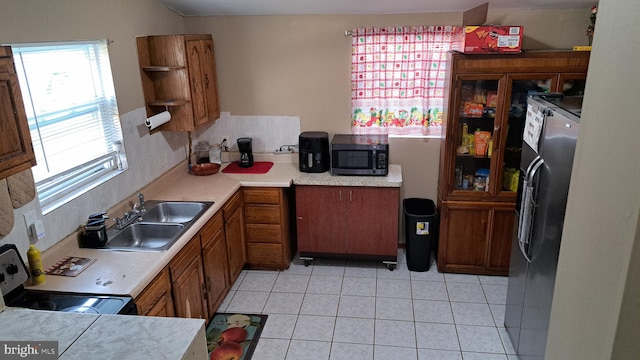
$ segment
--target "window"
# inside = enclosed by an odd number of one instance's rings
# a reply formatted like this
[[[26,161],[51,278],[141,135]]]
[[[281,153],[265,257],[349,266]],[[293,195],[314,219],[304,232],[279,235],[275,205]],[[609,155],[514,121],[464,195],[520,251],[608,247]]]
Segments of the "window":
[[[106,40],[29,44],[12,44],[14,59],[23,96],[37,164],[33,169],[38,194],[43,210],[47,212],[96,186],[124,170],[126,160],[122,144],[122,137],[109,60]]]
[[[445,99],[446,53],[454,47],[458,36],[461,32],[459,28],[452,26],[416,26],[412,27],[378,28],[367,28],[355,29],[352,34],[352,133],[365,134],[418,135],[440,135]]]

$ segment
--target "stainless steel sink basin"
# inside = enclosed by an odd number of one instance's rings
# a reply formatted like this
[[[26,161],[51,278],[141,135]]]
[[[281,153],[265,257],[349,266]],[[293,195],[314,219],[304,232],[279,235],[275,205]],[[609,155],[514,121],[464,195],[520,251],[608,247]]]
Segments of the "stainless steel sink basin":
[[[106,247],[110,249],[127,249],[132,250],[136,249],[159,250],[167,250],[179,237],[185,227],[183,224],[168,223],[150,223],[140,222],[129,225],[119,232],[112,238],[107,241]]]
[[[206,204],[202,202],[183,202],[163,201],[148,210],[141,217],[143,222],[174,223],[184,223],[192,221],[195,217],[199,215],[206,206]]]
[[[107,230],[107,236],[108,240],[105,246],[106,250],[145,251],[163,251],[169,249],[214,202],[172,201],[163,201],[151,200],[144,203],[148,210],[140,216],[137,221],[119,230],[114,226]]]

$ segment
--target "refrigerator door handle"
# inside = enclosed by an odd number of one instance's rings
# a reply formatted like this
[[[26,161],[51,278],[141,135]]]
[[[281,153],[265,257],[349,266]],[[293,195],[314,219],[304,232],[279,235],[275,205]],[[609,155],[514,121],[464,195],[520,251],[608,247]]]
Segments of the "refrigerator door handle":
[[[544,160],[538,155],[532,162],[527,170],[523,184],[523,195],[521,205],[520,219],[518,233],[519,246],[523,255],[528,262],[532,262],[530,253],[531,245],[531,234],[535,209],[535,195],[534,178],[539,168],[544,164]]]

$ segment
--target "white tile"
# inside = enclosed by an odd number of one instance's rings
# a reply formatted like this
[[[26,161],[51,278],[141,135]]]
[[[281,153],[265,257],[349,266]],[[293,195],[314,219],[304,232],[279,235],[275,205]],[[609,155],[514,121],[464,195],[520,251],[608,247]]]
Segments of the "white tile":
[[[247,272],[246,270],[242,270],[238,276],[236,280],[233,284],[231,288],[231,290],[238,290],[239,287],[241,283],[245,276],[246,276]]]
[[[338,309],[338,316],[356,317],[363,318],[369,318],[373,319],[375,316],[375,309],[376,297],[350,296],[344,296],[344,295],[340,297],[340,301]]]
[[[506,276],[495,276],[482,275],[478,276],[480,281],[483,285],[487,284],[498,285],[508,285],[508,277]]]
[[[505,327],[500,327],[500,326],[497,328],[503,344],[506,354],[511,354],[515,355],[516,354],[515,347],[514,347],[510,337]]]
[[[413,321],[414,319],[413,303],[411,299],[389,298],[378,297],[376,300],[376,319],[400,320],[405,321]]]
[[[302,306],[300,310],[300,314],[307,315],[313,315],[336,316],[338,308],[340,297],[339,295],[308,294],[306,294],[303,299]]]
[[[298,316],[292,339],[303,340],[328,341],[332,341],[335,322],[336,317],[303,315]]]
[[[216,311],[217,312],[225,312],[232,299],[236,292],[235,290],[230,290],[225,297],[221,303]]]
[[[281,293],[271,292],[264,308],[263,312],[267,314],[277,313],[284,314],[298,314],[300,311],[301,305],[305,294],[295,293]]]
[[[496,326],[488,304],[474,303],[451,302],[451,306],[455,323],[456,325],[461,325]]]
[[[461,351],[505,354],[505,350],[500,336],[496,327],[473,326],[465,325],[456,325]]]
[[[237,290],[262,291],[271,291],[278,275],[277,273],[269,272],[264,272],[251,271],[247,272]]]
[[[313,265],[305,266],[303,260],[301,260],[296,256],[292,261],[290,264],[288,269],[281,271],[281,274],[290,274],[309,275],[311,274],[313,269]]]
[[[506,305],[496,304],[489,304],[494,321],[497,327],[499,327],[499,328],[504,326],[504,321]]]
[[[479,284],[480,282],[478,275],[459,274],[448,273],[444,274],[445,280],[445,281],[450,282],[471,283],[475,283]]]
[[[401,279],[397,280],[393,279],[382,279],[378,278],[377,281],[376,292],[376,296],[381,297],[404,298],[411,298],[411,284],[409,279],[405,280]]]
[[[330,360],[369,360],[373,359],[373,345],[356,344],[338,343],[334,342],[331,347]]]
[[[396,269],[392,270],[394,271],[389,270],[385,264],[379,263],[377,271],[377,279],[395,279],[410,280],[410,272],[407,267],[407,263],[398,263]]]
[[[482,287],[486,296],[488,303],[493,304],[506,304],[507,285],[483,284]]]
[[[424,348],[440,350],[460,350],[458,339],[455,326],[451,324],[423,323],[417,322],[415,326],[416,328],[417,348]]]
[[[450,304],[448,301],[424,300],[415,299],[417,300],[413,300],[414,316],[415,321],[420,322],[425,322],[442,323],[453,324],[454,321]]]
[[[237,312],[258,313],[262,313],[263,310],[269,296],[269,292],[253,291],[248,291],[238,290],[234,295],[226,310],[228,312]]]
[[[328,360],[331,347],[331,342],[319,341],[291,340],[287,353],[286,360]]]
[[[482,353],[466,352],[462,352],[464,360],[508,360],[507,356],[506,355],[496,354]]]
[[[352,261],[346,263],[344,274],[345,277],[355,277],[376,278],[378,265],[376,262],[358,262]]]
[[[343,279],[341,294],[344,295],[369,296],[375,296],[376,292],[376,278],[350,277],[345,276]]]
[[[345,269],[345,261],[341,260],[318,259],[314,263],[312,275],[339,276],[343,276]]]
[[[410,271],[410,276],[412,281],[415,280],[442,281],[446,281],[444,279],[444,274],[437,271],[437,267],[433,263],[431,267],[428,271],[420,272]]]
[[[425,349],[418,349],[418,359],[421,360],[463,360],[462,355],[460,351],[441,350]]]
[[[280,273],[277,277],[272,291],[279,292],[305,293],[310,279],[310,275],[306,275],[288,274]]]
[[[449,297],[447,292],[446,283],[438,281],[417,281],[411,280],[412,295],[413,299],[438,300],[449,301]]]
[[[449,296],[449,300],[453,302],[468,302],[483,303],[487,303],[487,301],[481,286],[479,282],[477,283],[468,283],[446,282],[446,286]]]
[[[375,322],[375,339],[374,341],[375,345],[385,345],[416,348],[416,339],[414,322],[410,321],[400,321],[376,319]]]
[[[264,338],[287,339],[291,339],[298,315],[286,314],[269,314],[264,328],[263,329],[261,334],[260,339]]]
[[[265,338],[261,336],[257,344],[253,354],[252,358],[256,359],[267,360],[281,360],[285,359],[289,345],[290,340],[286,339],[273,339]]]
[[[374,319],[369,319],[345,317],[337,317],[336,319],[333,342],[361,344],[374,344]]]
[[[378,345],[374,345],[374,360],[385,360],[392,359],[413,360],[417,359],[417,352],[415,348],[403,347],[392,346]]]
[[[343,276],[324,276],[312,275],[309,282],[306,293],[325,294],[340,294],[342,286]]]

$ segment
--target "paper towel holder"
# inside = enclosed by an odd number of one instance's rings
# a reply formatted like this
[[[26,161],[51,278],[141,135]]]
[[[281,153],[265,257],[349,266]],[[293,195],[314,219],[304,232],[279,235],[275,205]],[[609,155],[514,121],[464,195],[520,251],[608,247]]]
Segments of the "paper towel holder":
[[[172,115],[167,105],[165,105],[165,111],[155,114],[149,117],[144,121],[145,125],[150,131],[155,129],[171,120]]]

